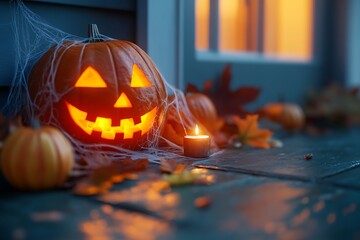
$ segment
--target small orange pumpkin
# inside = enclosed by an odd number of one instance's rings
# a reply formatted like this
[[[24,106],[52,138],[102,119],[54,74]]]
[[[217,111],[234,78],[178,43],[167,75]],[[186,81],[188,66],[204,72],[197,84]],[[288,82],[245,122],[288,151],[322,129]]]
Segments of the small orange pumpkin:
[[[291,103],[268,103],[260,110],[261,114],[266,117],[270,120],[274,122],[278,123],[288,130],[297,130],[302,128],[305,122],[305,115],[302,109],[299,105]]]
[[[2,148],[0,165],[4,176],[10,184],[19,189],[24,190],[42,190],[49,189],[64,183],[73,166],[74,158],[72,147],[67,138],[55,127],[45,126],[37,129],[33,129],[28,127],[20,127],[6,139]]]
[[[216,110],[215,106],[209,97],[201,93],[190,93],[186,95],[186,101],[191,112],[195,117],[205,128],[211,132],[216,132],[219,128],[221,124],[221,123],[218,119],[217,111]]]
[[[223,124],[223,122],[217,118],[216,110],[211,100],[204,94],[189,94],[185,96],[184,102],[178,103],[186,108],[185,105],[187,106],[189,111],[185,111],[180,106],[178,110],[176,104],[170,104],[165,117],[165,122],[164,127],[162,133],[162,137],[171,142],[179,146],[183,146],[183,139],[186,134],[192,134],[195,129],[195,124],[197,124],[202,134],[211,135],[216,133]],[[174,97],[172,94],[168,99],[168,103],[174,102]],[[211,147],[216,148],[216,143],[212,141],[211,143]],[[194,118],[186,115],[188,114],[192,114]],[[215,132],[210,132],[208,128],[209,128]]]

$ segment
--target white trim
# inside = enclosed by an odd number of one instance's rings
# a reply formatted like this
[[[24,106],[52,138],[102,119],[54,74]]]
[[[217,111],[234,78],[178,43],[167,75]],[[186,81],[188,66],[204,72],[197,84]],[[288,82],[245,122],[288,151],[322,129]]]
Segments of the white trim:
[[[318,64],[318,62],[312,58],[311,60],[289,56],[269,55],[265,55],[261,53],[249,52],[223,52],[219,53],[210,51],[196,51],[196,60],[203,61],[211,61],[241,63],[267,64],[274,64],[279,65],[277,64],[292,65],[311,65]]]

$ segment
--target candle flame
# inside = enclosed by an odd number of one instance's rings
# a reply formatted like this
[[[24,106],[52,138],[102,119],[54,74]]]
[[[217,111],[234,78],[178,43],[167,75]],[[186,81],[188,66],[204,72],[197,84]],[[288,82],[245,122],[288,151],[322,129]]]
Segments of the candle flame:
[[[198,135],[199,135],[199,131],[198,126],[196,123],[195,130],[195,134]]]

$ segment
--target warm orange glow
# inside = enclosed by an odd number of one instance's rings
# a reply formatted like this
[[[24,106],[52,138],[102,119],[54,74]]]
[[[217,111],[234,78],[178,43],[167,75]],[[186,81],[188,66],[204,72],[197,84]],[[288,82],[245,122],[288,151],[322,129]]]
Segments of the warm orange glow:
[[[294,0],[290,1],[286,0],[265,0],[264,41],[264,50],[266,54],[273,54],[285,56],[298,57],[304,59],[309,59],[312,57],[313,41],[313,0]]]
[[[141,131],[141,135],[145,134],[150,130],[154,123],[156,116],[157,111],[157,107],[153,108],[152,110],[145,114],[141,116],[141,122],[137,124],[134,124],[133,118],[121,119],[119,125],[112,125],[112,119],[110,118],[97,117],[95,122],[90,121],[86,120],[87,114],[86,112],[82,111],[70,104],[71,103],[66,102],[67,107],[71,117],[74,121],[83,131],[89,135],[93,134],[93,131],[97,132],[101,132],[101,138],[112,140],[114,140],[117,133],[124,133],[124,139],[132,139],[135,132]]]
[[[246,50],[246,41],[248,24],[247,19],[248,10],[246,0],[219,0],[219,49],[222,51],[237,51]]]
[[[121,93],[120,97],[118,99],[114,105],[115,108],[127,108],[132,107],[132,105],[130,101],[126,95],[125,93]]]
[[[258,41],[263,42],[263,48],[266,55],[277,55],[308,60],[312,57],[313,48],[314,0],[264,0],[263,32],[263,39],[259,39],[258,31],[259,21],[259,0],[219,0],[219,47],[220,51],[258,51]],[[209,0],[195,0],[195,41],[197,50],[205,50],[209,48],[209,23],[210,5]]]
[[[199,129],[197,124],[196,123],[195,130],[195,135],[199,135]]]
[[[195,41],[196,49],[199,50],[207,50],[209,47],[209,21],[210,5],[210,1],[208,0],[195,0]]]
[[[131,87],[148,87],[152,86],[151,82],[148,80],[146,76],[140,68],[135,64],[133,65],[132,76],[131,83]]]
[[[75,87],[80,87],[99,88],[106,88],[107,86],[105,82],[100,75],[95,69],[90,66],[86,68],[86,69],[81,75],[75,85]]]

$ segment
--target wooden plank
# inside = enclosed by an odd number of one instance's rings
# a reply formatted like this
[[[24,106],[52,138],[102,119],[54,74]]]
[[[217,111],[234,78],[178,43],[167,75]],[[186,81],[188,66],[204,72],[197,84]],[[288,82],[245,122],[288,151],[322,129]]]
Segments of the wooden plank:
[[[359,166],[339,174],[324,179],[324,182],[332,184],[339,186],[351,188],[360,189],[360,170]]]
[[[360,192],[341,189],[309,183],[303,183],[221,172],[210,172],[206,174],[214,176],[217,182],[209,186],[193,185],[172,188],[167,191],[160,191],[156,186],[155,171],[148,175],[142,174],[139,180],[123,182],[107,193],[96,197],[81,197],[73,195],[69,190],[46,191],[39,193],[27,193],[9,189],[0,191],[0,236],[4,239],[87,239],[92,238],[115,239],[146,239],[150,236],[154,239],[360,239],[359,208]],[[195,199],[203,196],[211,198],[211,204],[205,208],[197,208],[194,204]]]
[[[349,132],[340,132],[320,137],[316,137],[296,136],[284,139],[284,147],[265,150],[259,150],[248,148],[236,150],[228,150],[209,159],[195,163],[196,166],[250,174],[281,178],[293,179],[305,181],[312,181],[337,174],[360,165],[360,155],[358,139],[360,130]],[[313,154],[313,159],[306,161],[303,156],[309,153]]]

